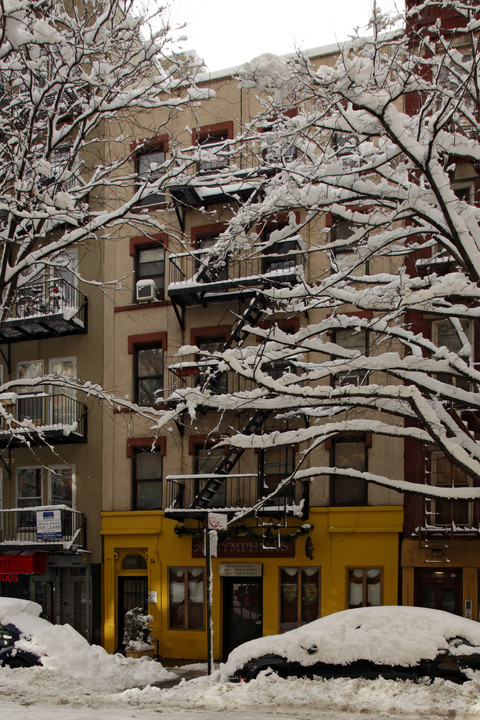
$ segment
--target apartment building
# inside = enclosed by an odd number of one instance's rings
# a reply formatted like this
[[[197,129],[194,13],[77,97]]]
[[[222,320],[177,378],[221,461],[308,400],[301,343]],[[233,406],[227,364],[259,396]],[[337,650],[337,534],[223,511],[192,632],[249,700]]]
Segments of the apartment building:
[[[480,503],[476,500],[451,500],[407,494],[405,498],[405,523],[401,557],[402,573],[402,603],[436,608],[479,620],[479,603],[480,583],[478,530],[480,522]],[[470,34],[458,33],[478,11],[477,3],[465,4],[461,14],[452,7],[423,8],[420,14],[412,16],[408,27],[413,47],[426,28],[430,29],[432,44],[441,59],[446,47],[451,47],[467,63],[472,57],[472,39]],[[433,443],[425,444],[408,438],[405,444],[405,478],[419,484],[440,487],[468,488],[475,484],[467,472],[456,466]],[[448,318],[430,313],[412,313],[406,320],[419,333],[439,346],[444,346],[456,354],[460,349],[459,338]],[[451,186],[459,199],[477,207],[480,197],[480,180],[477,163],[469,161],[453,151],[449,158],[452,170],[450,176]],[[444,247],[434,247],[414,254],[412,262],[421,278],[433,275],[441,277],[460,269],[457,261]],[[477,412],[459,397],[450,406],[461,431],[476,439],[480,429]],[[470,347],[469,359],[476,368],[480,360],[480,329],[477,319],[464,319],[462,325]],[[473,384],[464,378],[444,372],[438,376],[439,381],[449,383],[461,392],[473,390]],[[413,93],[407,96],[405,103],[406,111],[412,115],[418,112],[421,99]],[[478,130],[467,120],[456,131],[478,141]],[[406,0],[407,10],[413,10],[419,4],[416,0]],[[464,101],[465,105],[478,115],[474,101]],[[432,31],[433,23],[437,23],[438,36]],[[448,88],[447,73],[444,73],[444,87]]]
[[[303,276],[317,278],[328,269],[324,252],[308,253],[333,231],[328,215],[309,224],[295,237],[268,243],[271,234],[285,226],[287,218],[275,213],[250,236],[251,251],[230,255],[225,265],[203,261],[239,203],[258,191],[262,178],[262,149],[255,155],[240,154],[232,140],[260,108],[255,91],[241,88],[230,72],[211,74],[202,83],[216,92],[214,97],[168,122],[168,134],[157,134],[163,118],[145,113],[129,133],[121,126],[130,149],[139,148],[132,166],[140,183],[149,169],[154,176],[159,162],[174,161],[178,150],[195,161],[190,170],[169,181],[168,192],[145,199],[145,212],[158,219],[159,231],[120,234],[104,247],[104,266],[111,279],[124,277],[124,287],[111,293],[104,317],[105,384],[143,406],[158,404],[164,411],[177,411],[189,393],[201,389],[210,400],[191,417],[187,404],[171,423],[155,430],[152,420],[131,412],[114,412],[104,425],[102,514],[104,645],[109,652],[122,648],[124,613],[133,606],[145,607],[151,615],[157,653],[166,658],[205,658],[207,654],[206,571],[203,530],[210,512],[226,517],[230,524],[218,533],[218,545],[212,561],[212,590],[213,656],[219,659],[244,640],[289,629],[329,613],[365,604],[398,604],[400,536],[404,524],[401,494],[360,481],[331,483],[329,477],[319,476],[291,485],[251,512],[246,512],[290,475],[305,446],[299,441],[287,446],[242,449],[217,445],[218,439],[239,429],[252,437],[281,428],[301,428],[303,419],[281,417],[265,408],[242,407],[242,392],[252,389],[247,379],[219,367],[207,354],[229,348],[264,346],[247,328],[279,326],[286,333],[295,332],[307,323],[306,312],[294,316],[269,308],[267,288],[297,284]],[[344,462],[402,479],[404,445],[396,438],[378,438],[367,432],[324,443],[306,460],[312,467]],[[272,364],[268,371],[273,377],[296,370],[285,362]],[[332,64],[336,56],[329,50],[317,54],[314,62]],[[235,180],[226,185],[220,181],[224,168],[234,169]],[[221,404],[228,393],[239,398],[235,406]],[[191,354],[175,355],[182,346],[191,346]],[[296,153],[295,146],[289,145],[275,152]],[[263,253],[255,249],[259,239],[267,244]],[[296,112],[286,101],[285,112]]]
[[[69,248],[66,267],[39,272],[32,271],[32,279],[20,288],[10,315],[0,328],[1,374],[3,381],[25,378],[33,381],[32,385],[2,396],[3,407],[17,421],[29,420],[28,427],[12,430],[4,416],[0,428],[1,466],[0,595],[34,600],[42,605],[45,617],[53,622],[70,623],[88,639],[99,641],[100,617],[101,546],[100,535],[102,413],[99,404],[78,397],[74,389],[34,384],[35,379],[48,375],[61,375],[72,378],[87,378],[100,383],[102,371],[102,294],[78,280],[77,270],[85,278],[101,281],[102,259],[98,244],[93,241],[90,246]]]

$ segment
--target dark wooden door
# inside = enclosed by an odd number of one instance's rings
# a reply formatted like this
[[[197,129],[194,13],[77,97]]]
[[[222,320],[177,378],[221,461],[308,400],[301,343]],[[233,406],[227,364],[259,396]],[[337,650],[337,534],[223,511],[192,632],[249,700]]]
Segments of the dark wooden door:
[[[438,609],[461,615],[462,611],[462,573],[461,569],[450,568],[446,569],[440,567],[436,570],[416,568],[415,577],[415,606]]]
[[[263,632],[262,609],[263,600],[262,595],[262,578],[223,578],[223,585],[224,636],[223,649],[224,658],[234,648],[246,641],[262,636]]]

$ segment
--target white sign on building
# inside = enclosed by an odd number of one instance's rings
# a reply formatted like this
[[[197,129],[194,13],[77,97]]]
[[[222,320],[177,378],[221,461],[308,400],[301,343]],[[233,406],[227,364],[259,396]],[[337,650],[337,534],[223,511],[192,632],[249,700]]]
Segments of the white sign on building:
[[[54,510],[36,511],[36,518],[37,540],[62,540],[62,533],[61,510]]]

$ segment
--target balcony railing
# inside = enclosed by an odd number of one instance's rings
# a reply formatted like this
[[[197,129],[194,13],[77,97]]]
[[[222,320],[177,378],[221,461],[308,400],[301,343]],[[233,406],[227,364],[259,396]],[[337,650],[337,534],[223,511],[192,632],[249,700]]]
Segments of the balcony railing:
[[[7,417],[2,417],[0,424],[0,447],[11,446],[20,446],[26,442],[40,444],[45,441],[60,444],[86,442],[87,436],[87,410],[85,404],[67,395],[59,393],[52,394],[42,393],[33,394],[17,395],[10,405],[4,405],[5,411],[11,415],[11,423]]]
[[[212,509],[234,512],[243,509],[253,507],[261,498],[270,494],[272,490],[264,489],[264,484],[257,474],[236,474],[222,475],[203,474],[166,476],[166,513],[176,514],[180,511],[189,509],[198,493],[207,481],[214,478],[224,479],[222,485],[212,498],[208,507]],[[305,510],[305,504],[308,500],[308,484],[297,481],[280,491],[278,495],[268,499],[263,510],[267,512],[287,512],[297,515],[302,515]],[[191,512],[206,512],[198,509]]]
[[[249,393],[258,386],[257,381],[243,376],[232,370],[225,371],[219,370],[220,362],[215,359],[199,359],[197,355],[193,354],[182,356],[181,361],[171,362],[168,366],[169,371],[168,386],[165,395],[166,401],[172,403],[181,399],[181,393],[175,396],[176,391],[200,388],[206,388],[213,395]],[[279,362],[264,364],[263,371],[268,378],[277,380],[286,374],[296,374],[296,368],[292,363]],[[300,387],[305,383],[299,383]]]
[[[266,137],[253,150],[251,146],[241,146],[234,141],[194,147],[182,151],[182,158],[193,160],[188,165],[187,170],[176,178],[169,186],[170,195],[178,204],[190,207],[198,207],[223,201],[227,199],[232,200],[245,199],[259,190],[266,176],[272,174],[297,157],[297,151],[291,139],[286,140],[270,141]]]
[[[69,547],[85,547],[86,539],[85,534],[85,518],[83,514],[64,505],[53,505],[49,506],[35,506],[26,508],[0,509],[0,545],[45,545],[58,544]]]
[[[303,258],[300,248],[301,240],[298,235],[285,241],[285,250],[267,254],[253,253],[244,257],[228,258],[226,262],[216,267],[208,250],[200,250],[170,255],[170,281],[168,291],[169,298],[182,305],[189,305],[202,303],[207,299],[222,301],[227,291],[231,300],[232,295],[239,292],[244,294],[250,289],[267,286],[273,287],[284,284],[291,284],[299,281],[302,272]],[[295,249],[291,249],[294,244]]]
[[[64,335],[83,333],[87,331],[87,297],[65,279],[51,279],[27,284],[18,289],[16,300],[11,309],[10,315],[0,328],[0,342],[4,343],[46,338]]]

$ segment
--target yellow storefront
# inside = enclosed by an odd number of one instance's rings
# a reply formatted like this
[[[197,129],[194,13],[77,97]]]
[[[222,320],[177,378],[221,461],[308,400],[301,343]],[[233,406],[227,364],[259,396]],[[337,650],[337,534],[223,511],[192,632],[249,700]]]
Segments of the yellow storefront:
[[[212,559],[213,591],[212,595],[213,653],[217,660],[236,644],[251,637],[271,634],[290,629],[308,620],[360,604],[398,604],[399,538],[403,522],[403,508],[396,506],[352,508],[311,508],[308,523],[284,529],[280,538],[266,543],[253,524],[237,533],[230,528],[226,533],[219,533],[217,556]],[[104,544],[104,646],[110,652],[120,650],[124,612],[147,598],[158,655],[165,658],[202,659],[207,657],[205,590],[205,562],[202,539],[198,535],[198,524],[191,520],[182,525],[164,516],[163,511],[102,513],[102,532]]]

